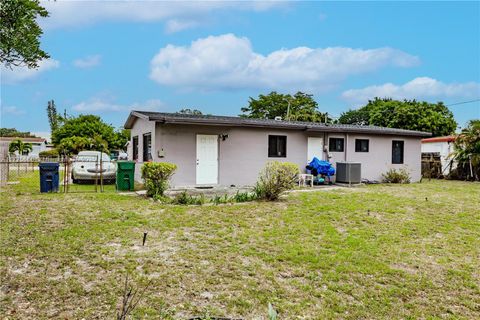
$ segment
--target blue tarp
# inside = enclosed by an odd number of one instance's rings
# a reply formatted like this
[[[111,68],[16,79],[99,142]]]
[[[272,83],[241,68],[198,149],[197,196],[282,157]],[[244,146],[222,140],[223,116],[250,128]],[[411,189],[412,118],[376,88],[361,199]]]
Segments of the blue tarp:
[[[314,169],[316,170],[318,174],[324,175],[329,177],[334,175],[335,174],[335,170],[332,165],[332,164],[327,161],[319,160],[318,158],[314,157],[310,163],[309,162],[308,166],[310,170]]]

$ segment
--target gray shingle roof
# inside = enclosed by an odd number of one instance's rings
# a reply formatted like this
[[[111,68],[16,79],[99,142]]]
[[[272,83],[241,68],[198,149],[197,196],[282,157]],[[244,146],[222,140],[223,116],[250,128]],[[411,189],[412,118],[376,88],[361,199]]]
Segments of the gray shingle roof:
[[[431,136],[431,133],[426,132],[373,126],[316,123],[312,122],[276,120],[270,119],[256,119],[228,116],[206,115],[191,115],[175,113],[167,113],[143,111],[132,111],[129,116],[124,126],[127,129],[132,127],[135,118],[141,118],[146,120],[172,124],[189,124],[206,125],[225,126],[248,127],[262,127],[288,129],[294,129],[307,131],[330,132],[365,133],[375,134],[396,135],[426,137]]]

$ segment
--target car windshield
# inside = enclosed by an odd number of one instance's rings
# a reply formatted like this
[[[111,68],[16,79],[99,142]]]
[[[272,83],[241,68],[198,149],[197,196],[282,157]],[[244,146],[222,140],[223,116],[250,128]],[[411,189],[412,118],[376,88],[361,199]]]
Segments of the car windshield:
[[[91,162],[95,162],[99,158],[99,154],[80,154],[76,157],[76,161]],[[110,157],[107,155],[102,153],[102,161],[106,162],[110,161]]]

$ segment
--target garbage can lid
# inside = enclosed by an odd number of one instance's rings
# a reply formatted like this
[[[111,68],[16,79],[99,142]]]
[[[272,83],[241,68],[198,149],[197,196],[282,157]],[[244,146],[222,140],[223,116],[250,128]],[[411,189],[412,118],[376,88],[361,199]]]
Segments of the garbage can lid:
[[[59,163],[55,162],[43,162],[39,163],[39,168],[42,169],[57,169],[59,167]]]
[[[133,161],[118,161],[117,164],[119,169],[133,169],[135,166],[135,162]]]

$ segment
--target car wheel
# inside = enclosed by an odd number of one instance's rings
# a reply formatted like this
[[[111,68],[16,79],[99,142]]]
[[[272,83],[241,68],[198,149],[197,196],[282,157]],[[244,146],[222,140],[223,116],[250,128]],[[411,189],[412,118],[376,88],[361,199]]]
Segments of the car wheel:
[[[74,177],[73,172],[71,175],[72,183],[74,184],[78,184],[79,181],[76,179]]]

